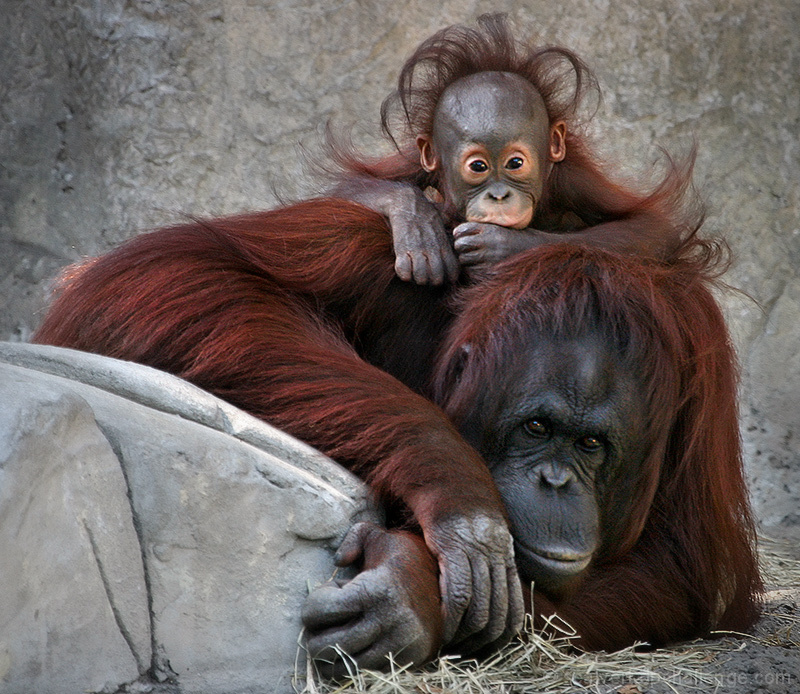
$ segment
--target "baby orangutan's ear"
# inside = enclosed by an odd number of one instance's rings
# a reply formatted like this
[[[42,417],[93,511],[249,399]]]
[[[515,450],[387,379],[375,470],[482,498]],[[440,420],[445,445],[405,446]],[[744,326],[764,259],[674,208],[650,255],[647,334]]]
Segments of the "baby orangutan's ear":
[[[430,135],[418,135],[416,139],[416,143],[420,153],[420,162],[423,169],[429,172],[435,172],[439,167],[439,161],[434,152],[432,138]]]
[[[565,121],[558,121],[552,125],[550,129],[549,160],[554,163],[562,161],[566,156],[566,136],[567,130]]]

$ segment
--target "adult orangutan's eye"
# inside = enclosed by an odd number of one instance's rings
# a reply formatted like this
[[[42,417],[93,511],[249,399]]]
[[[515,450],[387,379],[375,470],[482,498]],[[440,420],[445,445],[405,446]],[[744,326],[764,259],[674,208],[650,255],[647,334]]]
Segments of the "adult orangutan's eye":
[[[604,447],[603,441],[597,437],[589,435],[583,437],[576,442],[576,446],[587,453],[593,453],[598,451]]]
[[[507,169],[513,170],[521,168],[524,164],[524,160],[520,157],[512,157],[506,164]]]
[[[550,434],[550,428],[544,420],[533,419],[525,422],[524,427],[528,434],[535,438],[548,438]]]
[[[488,170],[488,166],[486,162],[479,159],[471,161],[468,165],[469,169],[476,173],[483,173]]]

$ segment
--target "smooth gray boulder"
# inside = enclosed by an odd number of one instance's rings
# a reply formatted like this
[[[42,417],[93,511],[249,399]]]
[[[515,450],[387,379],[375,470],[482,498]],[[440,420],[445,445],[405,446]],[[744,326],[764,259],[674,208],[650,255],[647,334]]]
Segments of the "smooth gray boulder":
[[[4,694],[110,692],[145,675],[175,682],[182,693],[294,691],[293,678],[305,675],[304,653],[298,645],[300,633],[299,609],[309,587],[332,576],[332,549],[354,521],[374,516],[363,485],[349,473],[313,449],[179,379],[139,365],[54,347],[0,343],[0,586],[0,689]]]

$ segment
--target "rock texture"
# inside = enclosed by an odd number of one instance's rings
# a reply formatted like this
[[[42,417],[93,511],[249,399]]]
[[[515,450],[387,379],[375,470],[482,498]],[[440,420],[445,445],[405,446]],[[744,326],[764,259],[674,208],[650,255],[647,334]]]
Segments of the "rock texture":
[[[188,693],[292,691],[296,673],[305,674],[303,651],[297,647],[300,633],[299,610],[308,589],[333,575],[331,550],[355,519],[369,516],[364,487],[351,475],[319,453],[180,380],[146,367],[62,349],[0,342],[0,600],[0,689],[4,694],[112,692],[148,673]]]
[[[609,157],[636,179],[648,179],[659,157],[658,144],[679,153],[698,141],[697,181],[710,206],[707,230],[724,235],[737,258],[726,279],[747,294],[723,293],[743,368],[742,424],[756,510],[765,525],[799,524],[800,492],[800,171],[800,5],[794,0],[699,0],[677,3],[660,0],[574,0],[568,6],[543,0],[444,0],[434,6],[415,0],[395,6],[373,0],[358,2],[219,0],[125,2],[121,0],[0,0],[6,31],[0,48],[3,82],[0,127],[0,337],[25,341],[40,318],[49,280],[61,265],[102,251],[145,228],[179,220],[182,214],[211,215],[272,206],[278,199],[312,195],[320,185],[303,174],[302,142],[312,162],[320,156],[321,129],[328,119],[339,125],[355,124],[353,139],[363,147],[378,149],[378,108],[393,84],[404,56],[423,38],[448,23],[473,20],[481,11],[508,10],[520,29],[538,28],[544,39],[572,46],[597,70],[604,96],[593,125]]]
[[[90,406],[81,397],[38,376],[4,365],[0,369],[0,395],[5,405],[0,412],[1,471],[0,506],[0,643],[0,680],[3,691],[31,692],[98,691],[108,684],[132,681],[149,668],[151,657],[151,629],[141,552],[134,525],[123,472],[109,444],[95,422]]]

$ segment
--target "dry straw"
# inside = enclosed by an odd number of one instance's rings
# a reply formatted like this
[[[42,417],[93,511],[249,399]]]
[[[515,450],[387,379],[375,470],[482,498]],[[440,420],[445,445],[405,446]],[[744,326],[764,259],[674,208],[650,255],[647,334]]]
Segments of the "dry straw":
[[[800,562],[797,548],[788,543],[761,538],[760,554],[765,577],[769,589],[763,618],[754,635],[734,635],[719,639],[697,641],[666,649],[643,651],[631,648],[615,653],[580,653],[571,648],[569,626],[560,624],[558,637],[544,639],[526,627],[524,638],[514,642],[490,659],[480,663],[444,656],[425,668],[412,670],[394,665],[385,673],[362,671],[353,666],[348,680],[333,685],[314,676],[311,666],[298,690],[305,694],[454,694],[576,694],[580,692],[613,692],[621,694],[638,694],[645,691],[674,692],[713,691],[723,669],[724,655],[741,651],[749,641],[756,641],[764,646],[793,650],[800,659],[800,613],[796,607],[800,585]]]

